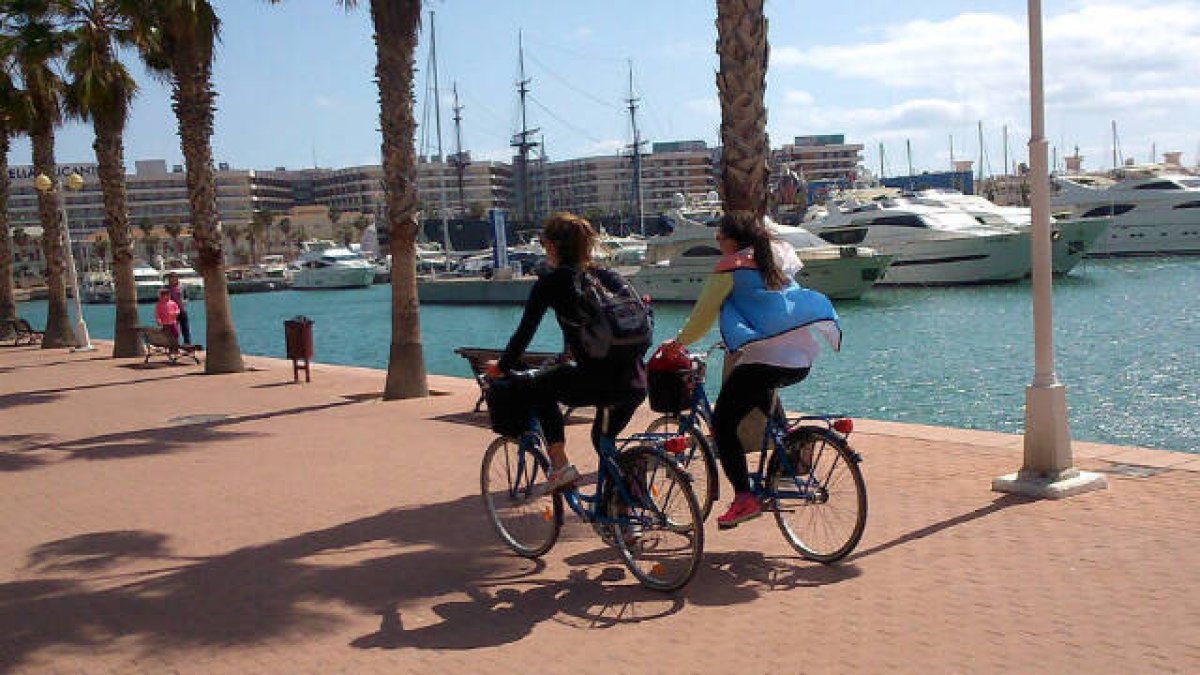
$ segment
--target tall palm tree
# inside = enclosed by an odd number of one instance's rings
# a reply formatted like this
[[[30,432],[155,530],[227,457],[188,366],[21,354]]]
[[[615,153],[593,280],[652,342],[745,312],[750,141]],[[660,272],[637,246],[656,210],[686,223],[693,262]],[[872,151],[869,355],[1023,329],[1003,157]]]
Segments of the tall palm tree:
[[[106,227],[111,244],[115,307],[113,357],[130,357],[142,355],[143,349],[136,329],[139,321],[136,288],[133,272],[133,253],[126,197],[123,138],[129,111],[137,86],[127,69],[115,56],[116,47],[133,44],[130,22],[120,10],[119,3],[109,0],[55,0],[55,7],[68,31],[70,42],[67,70],[71,77],[64,101],[69,115],[92,122],[95,139],[93,145],[104,206]]]
[[[290,236],[292,224],[289,217],[284,217],[278,222],[278,227],[283,236],[283,242],[286,250],[290,252],[291,246],[291,241]]]
[[[240,224],[231,222],[222,225],[223,232],[230,242],[231,252],[231,256],[237,257],[237,245],[244,234],[243,228]]]
[[[175,251],[176,255],[182,257],[183,251],[180,245],[179,238],[183,230],[183,225],[177,217],[166,221],[164,225],[164,230],[172,240],[172,245]]]
[[[0,340],[10,337],[3,332],[11,329],[8,320],[17,318],[13,270],[15,233],[10,232],[8,217],[9,181],[8,168],[8,157],[11,139],[27,127],[30,115],[28,100],[19,89],[11,76],[13,64],[10,52],[0,51]],[[0,39],[0,50],[10,45],[7,41]],[[0,30],[0,35],[7,31]]]
[[[12,54],[31,107],[29,130],[35,174],[56,177],[54,148],[55,130],[61,123],[61,96],[63,83],[52,67],[64,50],[64,36],[55,29],[50,12],[50,0],[6,0],[0,7],[4,15],[4,51]],[[49,291],[43,348],[58,348],[75,345],[78,341],[69,322],[64,274],[64,252],[59,189],[38,193],[38,206],[40,222],[43,229],[42,243],[47,287]]]
[[[765,81],[768,60],[767,23],[763,10],[764,0],[717,0],[717,49],[719,64],[716,80],[722,115],[720,131],[722,147],[720,188],[726,213],[733,218],[761,219],[767,208],[769,176],[768,162],[769,144],[766,132]]]
[[[209,0],[120,0],[128,9],[142,58],[150,69],[169,81],[186,168],[192,231],[196,252],[196,268],[204,280],[207,353],[205,372],[209,374],[239,372],[245,368],[233,323],[229,300],[216,195],[216,183],[212,157],[211,139],[213,127],[215,93],[211,84],[215,45],[219,37],[220,21]]]
[[[383,396],[384,400],[428,396],[428,382],[421,341],[416,283],[417,197],[414,140],[415,125],[412,95],[415,50],[421,14],[421,0],[370,0],[377,59],[375,73],[380,96],[380,113],[386,210],[393,263],[391,305],[392,323],[387,375]],[[336,0],[337,4],[348,10],[357,6],[356,0]]]
[[[251,264],[258,263],[259,244],[264,241],[269,229],[272,217],[270,212],[265,210],[260,209],[254,211],[251,221],[248,228],[247,235],[250,245]]]

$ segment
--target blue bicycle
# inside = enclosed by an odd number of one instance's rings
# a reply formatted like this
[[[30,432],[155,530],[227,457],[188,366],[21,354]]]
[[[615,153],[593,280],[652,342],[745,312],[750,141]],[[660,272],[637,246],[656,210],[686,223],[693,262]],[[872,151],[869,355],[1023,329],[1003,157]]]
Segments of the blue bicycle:
[[[848,438],[853,429],[853,420],[841,416],[809,415],[789,419],[776,395],[772,412],[767,418],[762,437],[757,469],[750,474],[752,491],[762,502],[764,511],[772,512],[785,539],[804,558],[824,563],[834,562],[848,555],[861,540],[867,518],[867,494],[860,466],[861,456],[849,446]],[[724,345],[718,342],[702,355],[691,354],[691,402],[680,413],[663,415],[649,425],[647,432],[682,434],[686,447],[676,456],[695,479],[696,491],[706,516],[717,496],[718,486],[715,455],[711,439],[712,409],[703,385],[708,357]]]
[[[594,492],[588,494],[575,487],[554,493],[542,489],[550,467],[539,422],[533,415],[527,430],[515,438],[500,435],[487,448],[481,466],[481,490],[490,521],[503,542],[520,556],[535,558],[547,553],[556,542],[562,526],[564,501],[582,521],[591,523],[606,542],[616,547],[625,565],[643,585],[654,590],[671,591],[686,585],[697,571],[704,547],[703,519],[687,474],[680,466],[674,455],[683,450],[685,440],[675,435],[639,434],[623,439],[601,439],[597,452],[600,460]]]

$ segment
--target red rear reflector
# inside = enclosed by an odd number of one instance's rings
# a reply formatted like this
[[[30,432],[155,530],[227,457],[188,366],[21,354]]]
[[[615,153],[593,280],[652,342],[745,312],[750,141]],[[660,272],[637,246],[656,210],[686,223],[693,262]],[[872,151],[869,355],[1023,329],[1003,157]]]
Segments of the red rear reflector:
[[[663,444],[665,452],[677,455],[685,451],[688,446],[688,439],[683,436],[675,436],[665,440]]]
[[[832,427],[838,432],[844,435],[849,435],[853,430],[853,420],[849,418],[842,418],[834,421]]]

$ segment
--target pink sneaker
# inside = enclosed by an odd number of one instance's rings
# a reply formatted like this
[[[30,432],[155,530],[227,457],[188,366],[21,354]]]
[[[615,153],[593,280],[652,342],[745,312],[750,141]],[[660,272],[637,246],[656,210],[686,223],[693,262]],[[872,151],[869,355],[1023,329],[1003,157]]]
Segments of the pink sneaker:
[[[738,493],[733,502],[726,513],[717,518],[719,529],[730,529],[744,522],[758,517],[762,514],[760,501],[752,493]]]

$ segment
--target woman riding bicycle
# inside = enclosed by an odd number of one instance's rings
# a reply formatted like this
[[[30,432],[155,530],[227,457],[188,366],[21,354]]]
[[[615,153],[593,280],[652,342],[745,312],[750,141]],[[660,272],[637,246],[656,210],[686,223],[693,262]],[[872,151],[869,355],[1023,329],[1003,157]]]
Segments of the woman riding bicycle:
[[[587,271],[609,289],[616,289],[628,283],[615,272],[593,267],[590,256],[597,234],[587,219],[560,211],[547,218],[541,237],[546,253],[549,270],[540,276],[530,291],[520,323],[511,337],[501,358],[488,364],[487,375],[494,378],[521,368],[521,359],[548,308],[552,308],[563,331],[564,342],[574,361],[539,371],[532,378],[516,378],[514,395],[527,397],[537,411],[547,443],[552,470],[547,479],[546,490],[557,490],[572,484],[578,477],[578,471],[569,463],[565,450],[564,421],[557,403],[573,406],[597,406],[597,413],[592,429],[593,444],[601,437],[614,438],[627,425],[646,394],[646,372],[642,359],[648,345],[613,345],[604,358],[590,358],[582,343],[577,325],[581,312],[578,276]]]
[[[714,435],[722,467],[736,494],[728,511],[717,519],[720,528],[727,529],[761,515],[761,505],[751,491],[745,452],[738,435],[738,425],[755,408],[769,415],[776,389],[803,381],[821,348],[807,328],[816,327],[836,351],[840,346],[840,329],[836,312],[825,295],[799,286],[793,278],[802,266],[792,246],[774,240],[763,219],[724,216],[715,234],[722,254],[688,318],[673,342],[688,345],[700,340],[717,320],[730,359],[735,361],[720,390],[713,414]]]

